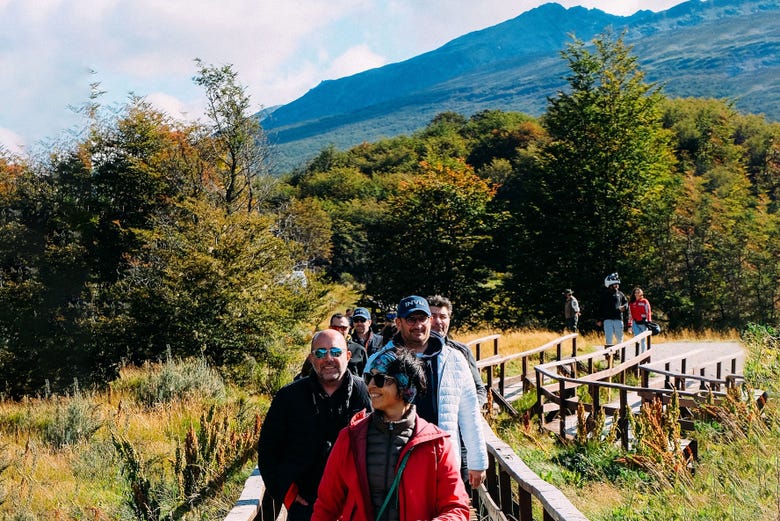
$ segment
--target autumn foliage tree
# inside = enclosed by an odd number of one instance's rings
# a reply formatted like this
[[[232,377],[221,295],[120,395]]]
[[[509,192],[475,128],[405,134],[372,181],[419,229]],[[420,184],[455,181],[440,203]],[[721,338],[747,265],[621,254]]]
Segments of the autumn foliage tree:
[[[371,238],[373,273],[367,284],[367,292],[387,302],[395,302],[407,294],[443,294],[455,301],[461,320],[479,320],[472,313],[483,304],[487,294],[482,287],[491,274],[485,259],[491,255],[491,235],[494,222],[487,208],[496,191],[490,184],[476,175],[468,165],[462,162],[458,168],[423,164],[423,173],[407,183],[402,184],[398,193],[389,198],[385,216],[368,230]]]
[[[297,238],[277,235],[275,214],[260,213],[263,143],[257,139],[259,126],[247,111],[247,99],[230,68],[200,68],[200,76],[212,102],[212,125],[178,123],[136,97],[119,113],[104,113],[94,101],[90,103],[90,122],[85,137],[52,152],[45,160],[3,162],[0,174],[4,210],[0,214],[0,333],[0,386],[11,395],[66,389],[76,377],[83,385],[103,383],[112,377],[122,362],[156,360],[169,355],[204,357],[230,374],[243,362],[265,369],[270,381],[256,383],[272,387],[281,383],[286,362],[306,333],[302,324],[319,302],[319,285],[314,273],[303,279],[298,268],[307,258]]]

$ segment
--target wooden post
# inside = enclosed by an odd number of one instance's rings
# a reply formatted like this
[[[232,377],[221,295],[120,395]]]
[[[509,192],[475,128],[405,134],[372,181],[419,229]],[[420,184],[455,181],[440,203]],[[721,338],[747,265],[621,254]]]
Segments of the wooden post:
[[[567,410],[564,403],[565,399],[565,380],[561,379],[559,382],[559,394],[558,398],[559,404],[559,419],[560,423],[559,428],[559,435],[563,441],[566,437],[566,427],[565,422],[567,414]]]
[[[594,383],[589,384],[589,390],[591,397],[593,408],[593,412],[594,416],[599,412],[601,408],[600,403],[600,397],[599,386]]]
[[[521,521],[528,520],[533,520],[532,507],[532,494],[521,487],[518,487],[519,491],[518,502],[518,511],[513,514]]]
[[[576,357],[577,355],[577,344],[576,340],[577,338],[576,336],[572,338],[572,357]]]
[[[627,396],[627,389],[620,389],[620,406],[619,427],[621,439],[621,444],[624,450],[628,450],[629,446],[628,429],[628,419],[627,415],[631,413],[628,409]]]
[[[507,516],[513,516],[513,509],[511,489],[511,477],[507,472],[500,468],[499,471],[499,486],[500,508]]]
[[[522,361],[523,388],[524,393],[528,391],[529,389],[528,365],[528,359],[524,356],[521,361]]]
[[[536,406],[536,413],[540,416],[542,425],[544,422],[543,414],[542,393],[542,377],[540,371],[535,371],[536,379],[536,388],[537,398],[535,408]]]

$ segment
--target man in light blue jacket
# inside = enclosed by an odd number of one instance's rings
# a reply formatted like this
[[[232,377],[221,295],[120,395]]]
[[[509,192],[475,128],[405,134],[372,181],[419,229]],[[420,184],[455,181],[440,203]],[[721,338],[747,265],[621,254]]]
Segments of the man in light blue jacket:
[[[426,298],[413,295],[404,298],[399,302],[395,321],[398,332],[382,351],[372,356],[366,366],[371,367],[372,359],[384,350],[405,348],[415,352],[424,363],[428,382],[428,391],[415,399],[417,414],[430,422],[434,423],[450,435],[459,460],[461,438],[467,450],[468,484],[475,489],[484,481],[488,464],[488,459],[481,414],[475,386],[463,384],[473,380],[468,363],[461,353],[446,344],[443,337],[431,330],[431,311]]]

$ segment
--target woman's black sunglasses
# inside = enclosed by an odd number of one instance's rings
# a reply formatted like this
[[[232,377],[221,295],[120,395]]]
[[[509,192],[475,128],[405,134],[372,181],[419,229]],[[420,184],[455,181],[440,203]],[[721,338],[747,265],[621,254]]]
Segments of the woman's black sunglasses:
[[[384,387],[386,382],[389,383],[396,383],[396,379],[393,377],[385,374],[379,373],[364,373],[364,380],[368,386],[373,378],[376,387],[380,388]]]

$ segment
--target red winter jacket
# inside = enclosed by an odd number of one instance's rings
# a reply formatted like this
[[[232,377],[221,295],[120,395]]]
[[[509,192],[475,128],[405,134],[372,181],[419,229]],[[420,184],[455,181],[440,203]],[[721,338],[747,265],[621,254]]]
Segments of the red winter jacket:
[[[436,426],[418,416],[412,437],[400,453],[396,467],[408,451],[412,450],[402,475],[398,488],[400,521],[440,520],[445,521],[467,521],[469,517],[469,503],[448,435]],[[373,521],[376,515],[370,500],[366,467],[367,432],[371,418],[363,412],[353,418],[350,425],[341,431],[330,454],[318,492],[318,496],[311,521]]]
[[[629,302],[629,326],[634,322],[640,323],[643,321],[652,321],[652,315],[649,301],[645,298]]]

